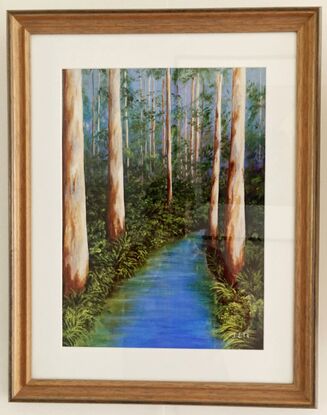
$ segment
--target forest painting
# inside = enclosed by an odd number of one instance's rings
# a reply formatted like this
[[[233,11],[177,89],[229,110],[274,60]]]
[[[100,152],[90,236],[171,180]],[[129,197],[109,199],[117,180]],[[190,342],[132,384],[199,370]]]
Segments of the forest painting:
[[[63,73],[63,346],[208,349],[263,349],[264,326],[264,217],[266,68],[239,68],[193,68],[67,69]]]

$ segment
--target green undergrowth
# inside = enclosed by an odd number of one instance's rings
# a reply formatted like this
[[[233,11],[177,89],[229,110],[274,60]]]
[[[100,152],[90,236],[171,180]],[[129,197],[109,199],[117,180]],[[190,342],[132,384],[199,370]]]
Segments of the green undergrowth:
[[[214,299],[214,317],[215,323],[214,335],[223,340],[225,349],[263,349],[263,329],[264,307],[264,259],[263,244],[262,240],[247,240],[245,247],[245,265],[242,271],[238,276],[237,281],[237,285],[233,288],[224,278],[223,242],[220,243],[221,247],[220,251],[215,251],[207,249],[207,264],[210,271],[214,278],[211,287]]]
[[[103,310],[106,300],[123,280],[132,277],[136,271],[144,264],[151,252],[169,242],[180,238],[194,229],[201,227],[202,222],[206,219],[207,207],[197,195],[194,188],[189,182],[176,180],[174,184],[175,194],[172,204],[168,207],[166,201],[166,187],[165,180],[159,177],[152,177],[151,181],[147,186],[143,185],[141,177],[137,178],[129,178],[125,187],[126,215],[126,232],[115,242],[107,242],[105,219],[106,206],[105,185],[101,185],[101,181],[88,183],[87,200],[87,207],[88,237],[90,260],[90,268],[87,285],[84,292],[63,298],[63,346],[80,346],[87,345],[89,337],[94,327],[96,319]]]

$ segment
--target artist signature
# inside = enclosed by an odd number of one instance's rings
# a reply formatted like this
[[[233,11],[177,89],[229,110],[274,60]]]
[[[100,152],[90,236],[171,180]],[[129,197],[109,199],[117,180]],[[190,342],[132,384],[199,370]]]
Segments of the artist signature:
[[[245,338],[250,338],[250,336],[248,332],[235,332],[237,333],[233,333],[232,338],[240,338],[238,339]]]

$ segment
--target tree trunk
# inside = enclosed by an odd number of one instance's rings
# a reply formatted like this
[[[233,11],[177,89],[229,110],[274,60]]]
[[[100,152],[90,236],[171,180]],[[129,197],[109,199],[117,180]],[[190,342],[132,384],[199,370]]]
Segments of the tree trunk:
[[[92,130],[91,135],[91,140],[92,146],[91,144],[92,150],[92,155],[95,156],[95,95],[94,76],[94,69],[92,69],[91,72],[92,90],[92,121],[91,126]]]
[[[84,145],[83,122],[82,75],[80,70],[64,70],[63,75],[63,170],[63,282],[65,295],[83,290],[87,279],[89,263],[86,216],[85,182],[84,167]]]
[[[151,113],[152,109],[151,96],[152,98],[151,87],[151,80],[152,76],[150,75],[149,74],[148,83],[148,112],[150,116],[149,119],[149,154],[151,158],[152,152],[152,130],[151,132],[152,126],[152,117]]]
[[[166,155],[166,138],[165,119],[165,102],[164,97],[165,85],[165,81],[163,78],[162,83],[162,157],[165,157]]]
[[[142,123],[143,121],[143,114],[144,116],[144,128],[143,132],[144,136],[144,148],[145,158],[147,158],[148,154],[148,148],[147,131],[147,121],[146,114],[142,111],[141,115],[142,117]],[[146,86],[145,79],[144,82],[144,92],[146,93]],[[146,98],[145,99],[144,102],[144,103],[146,102]],[[147,96],[146,95],[145,93],[145,97]]]
[[[141,166],[142,166],[141,173],[141,179],[142,185],[144,182],[144,171],[146,152],[145,154],[146,149],[146,145],[145,147],[146,142],[145,138],[143,122],[143,110],[144,112],[143,103],[143,98],[144,100],[143,91],[143,79],[142,72],[140,72],[139,81],[139,88],[140,108],[141,108],[140,115],[140,124],[141,122],[140,129],[140,140]]]
[[[152,81],[152,97],[151,116],[151,141],[152,155],[154,158],[156,154],[155,141],[155,130],[156,126],[155,111],[155,80],[153,76]]]
[[[244,265],[245,227],[244,181],[244,162],[245,140],[245,115],[246,93],[246,73],[244,68],[234,68],[233,73],[232,96],[231,145],[228,176],[227,191],[226,224],[226,276],[230,283],[234,285],[238,274]]]
[[[200,76],[198,72],[196,82],[196,129],[195,150],[195,161],[198,162],[199,158],[199,152],[201,135],[200,126]]]
[[[99,69],[98,72],[98,86],[97,105],[97,131],[98,143],[95,149],[95,151],[98,155],[99,149],[99,142],[101,126],[101,73]]]
[[[171,105],[171,87],[170,74],[170,70],[168,67],[166,70],[166,126],[167,156],[167,201],[168,205],[171,203],[173,195],[172,190],[172,154],[171,131],[170,121]]]
[[[127,86],[128,88],[127,81],[127,69],[125,69],[124,72],[124,87],[125,91],[124,114],[125,137],[125,145],[127,152],[126,159],[126,163],[127,169],[129,166],[129,157],[128,153],[129,147],[129,136],[128,117],[128,101]]]
[[[195,79],[196,78],[192,77],[191,90],[191,126],[190,145],[190,156],[191,174],[193,177],[193,172],[194,154],[194,150],[195,130],[194,113],[194,109],[195,89]]]
[[[142,155],[143,153],[145,158],[147,156],[147,152],[146,139],[144,132],[143,121],[144,115],[143,117],[144,110],[143,101],[144,97],[143,92],[143,77],[141,72],[140,74],[140,79],[139,77],[140,87],[140,98],[141,114],[140,112],[141,127],[140,131],[141,135],[141,143],[145,142],[144,143],[144,152],[143,149],[143,145],[141,145],[142,149]],[[142,158],[142,166],[144,163],[144,158]]]
[[[209,211],[209,230],[208,234],[210,239],[210,244],[212,248],[217,248],[217,242],[219,234],[218,223],[218,214],[219,192],[220,163],[221,130],[221,121],[222,87],[222,74],[218,73],[216,79],[216,101],[215,122],[214,143],[213,162],[212,166],[211,187],[211,191]]]
[[[187,89],[184,85],[184,138],[183,142],[184,146],[184,173],[187,174],[188,154],[188,147],[187,143],[188,135],[188,122],[187,95]]]
[[[107,229],[109,240],[115,240],[124,232],[125,226],[125,215],[124,192],[122,141],[121,111],[120,106],[120,69],[109,69],[109,102],[108,139],[108,197],[107,220]]]
[[[177,111],[176,110],[177,116],[177,121],[176,119],[177,129],[177,150],[178,152],[180,151],[181,141],[181,100],[180,93],[179,82],[177,79],[176,83]],[[179,154],[177,153],[176,158],[179,158]]]
[[[202,121],[200,129],[200,149],[201,147],[201,140],[204,135],[204,111],[205,93],[205,83],[203,80],[202,85],[202,96],[201,105]]]
[[[188,116],[187,109],[186,107],[184,114],[184,137],[183,141],[184,149],[184,174],[187,174],[188,154],[187,136],[188,128]]]

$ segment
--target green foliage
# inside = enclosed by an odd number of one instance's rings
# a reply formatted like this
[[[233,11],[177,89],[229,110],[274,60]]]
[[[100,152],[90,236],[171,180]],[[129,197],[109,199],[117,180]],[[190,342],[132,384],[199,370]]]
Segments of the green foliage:
[[[95,164],[91,158],[86,160],[88,238],[90,258],[90,269],[88,281],[85,291],[80,294],[76,294],[64,298],[63,307],[63,345],[68,346],[80,346],[85,344],[94,326],[96,317],[102,312],[106,300],[121,281],[134,275],[135,271],[144,264],[150,253],[162,246],[169,241],[180,238],[198,226],[203,216],[207,216],[207,206],[203,209],[201,202],[197,202],[195,191],[190,180],[175,180],[175,196],[172,204],[168,207],[166,203],[166,182],[160,171],[144,184],[139,176],[133,174],[126,182],[125,188],[126,210],[126,232],[117,240],[111,243],[107,241],[105,220],[106,206],[106,188],[105,161],[98,160]]]
[[[260,110],[265,107],[265,88],[261,89],[253,82],[249,82],[247,86],[247,96],[250,103],[249,107],[248,116],[248,124],[250,125],[257,121],[257,123],[254,127],[258,129],[260,127],[258,121],[256,120]]]
[[[89,325],[90,321],[93,319],[93,315],[89,309],[85,307],[81,306],[74,307],[66,306],[65,308],[63,321],[64,345],[67,346],[76,346],[80,345],[83,341],[87,340],[87,332],[84,328]]]
[[[248,167],[245,171],[244,177],[245,181],[245,189],[246,205],[264,205],[264,183],[265,177],[263,169],[257,169]]]
[[[263,349],[263,343],[264,290],[263,267],[263,245],[262,241],[246,241],[245,253],[246,263],[244,268],[240,274],[239,274],[236,287],[231,287],[228,282],[224,279],[224,266],[223,252],[217,250],[207,249],[207,265],[214,278],[211,289],[214,297],[214,316],[216,324],[213,334],[223,340],[225,348],[240,349]]]

